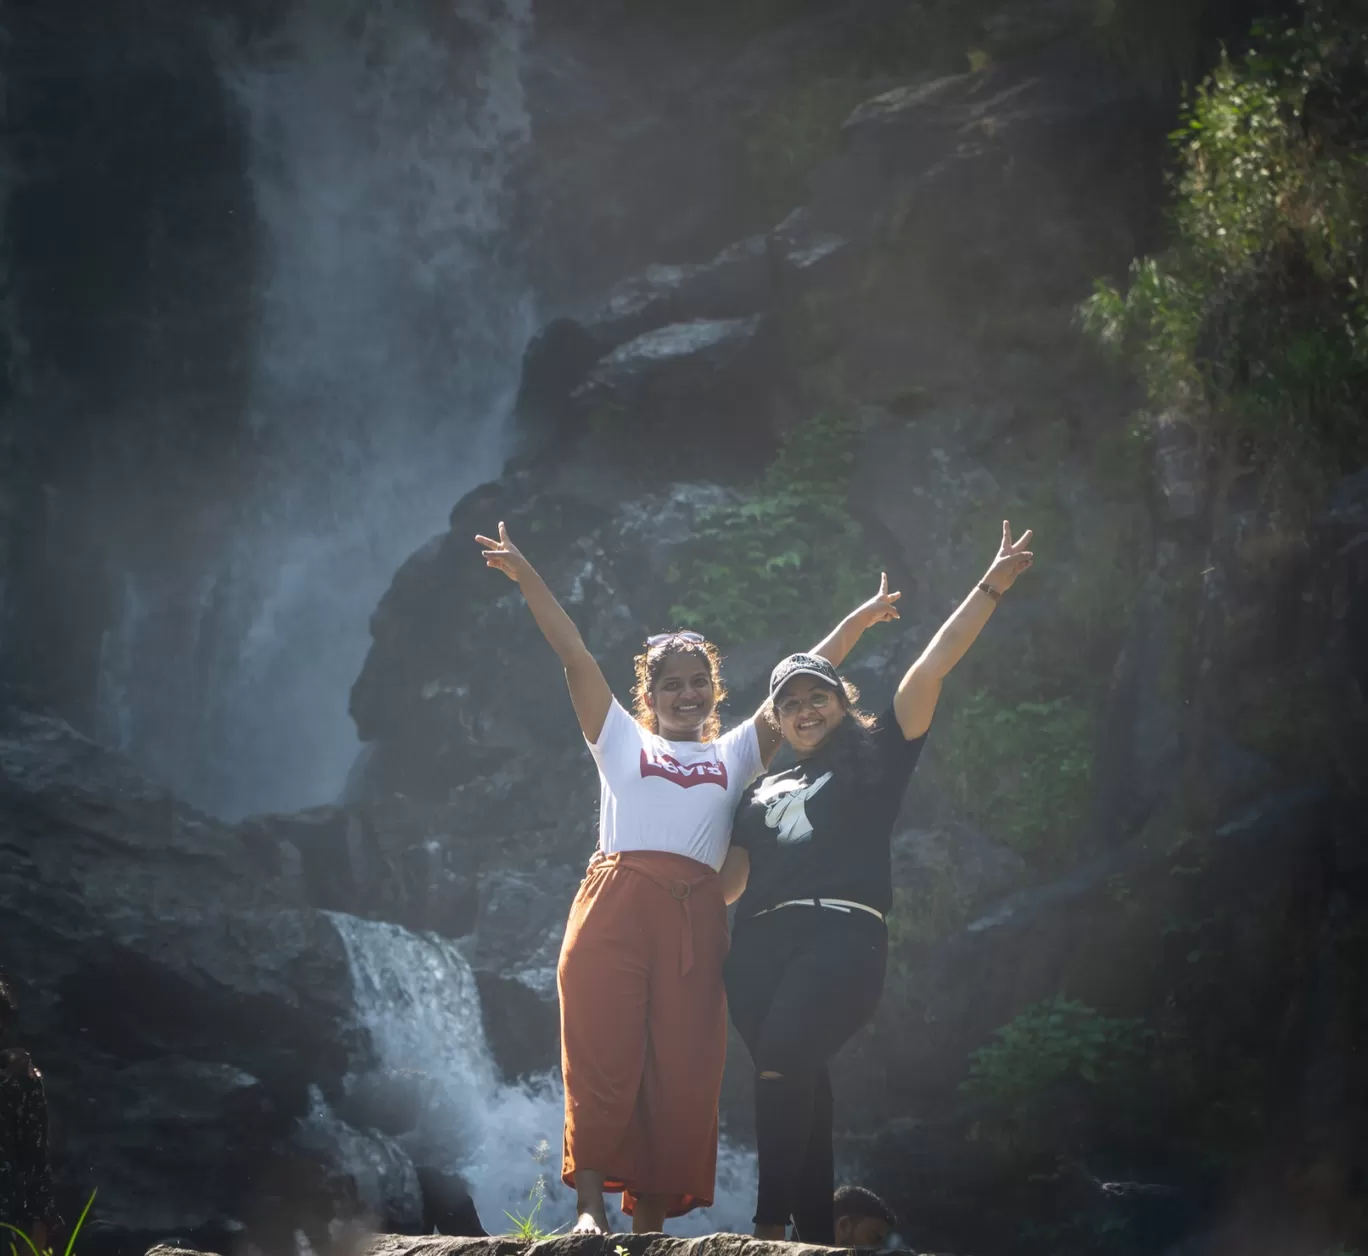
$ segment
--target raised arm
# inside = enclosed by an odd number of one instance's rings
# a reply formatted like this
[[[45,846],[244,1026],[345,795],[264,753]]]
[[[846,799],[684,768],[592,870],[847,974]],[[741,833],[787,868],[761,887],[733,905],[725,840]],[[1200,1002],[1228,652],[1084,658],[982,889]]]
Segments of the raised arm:
[[[866,630],[874,624],[900,618],[896,605],[902,592],[889,593],[887,574],[883,572],[878,593],[846,616],[822,641],[808,652],[824,658],[838,669]]]
[[[895,605],[901,596],[900,592],[888,592],[887,574],[882,572],[879,592],[850,613],[820,642],[808,652],[825,658],[838,668],[866,630],[874,624],[900,618]],[[767,718],[768,703],[764,703],[752,718],[757,732],[763,762],[767,767],[777,750],[782,737],[778,727]],[[744,877],[741,883],[744,889]]]
[[[970,648],[996,607],[998,599],[1033,562],[1033,554],[1026,549],[1033,533],[1028,529],[1016,543],[1012,541],[1009,521],[1004,521],[999,552],[982,580],[945,622],[899,684],[894,701],[894,712],[905,738],[912,740],[925,734],[931,723],[944,679]]]
[[[597,743],[612,701],[612,694],[599,666],[586,647],[578,630],[537,572],[511,541],[504,523],[500,521],[498,541],[479,534],[474,538],[482,547],[487,566],[501,571],[518,584],[537,624],[563,665],[572,702],[584,736],[592,743]]]

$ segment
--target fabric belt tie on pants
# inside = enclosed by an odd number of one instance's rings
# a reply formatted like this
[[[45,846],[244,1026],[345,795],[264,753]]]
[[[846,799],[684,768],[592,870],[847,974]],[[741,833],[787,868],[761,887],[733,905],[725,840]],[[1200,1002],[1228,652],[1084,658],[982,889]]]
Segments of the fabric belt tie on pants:
[[[644,877],[666,891],[681,907],[683,923],[681,938],[680,975],[688,975],[694,964],[693,926],[690,901],[694,887],[719,876],[714,870],[702,864],[696,864],[698,872],[687,877],[670,877],[651,857],[653,852],[621,852],[609,855],[597,849],[586,870],[586,876],[620,868]]]

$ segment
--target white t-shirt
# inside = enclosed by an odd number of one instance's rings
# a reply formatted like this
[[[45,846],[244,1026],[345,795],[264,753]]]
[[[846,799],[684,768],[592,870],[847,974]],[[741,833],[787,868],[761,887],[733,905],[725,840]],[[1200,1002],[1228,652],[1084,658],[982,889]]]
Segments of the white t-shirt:
[[[680,854],[720,870],[728,848],[733,815],[743,791],[762,770],[758,738],[751,720],[709,743],[665,740],[641,727],[614,698],[597,742],[588,745],[600,772],[601,795],[599,845],[607,855],[628,851],[657,850]]]

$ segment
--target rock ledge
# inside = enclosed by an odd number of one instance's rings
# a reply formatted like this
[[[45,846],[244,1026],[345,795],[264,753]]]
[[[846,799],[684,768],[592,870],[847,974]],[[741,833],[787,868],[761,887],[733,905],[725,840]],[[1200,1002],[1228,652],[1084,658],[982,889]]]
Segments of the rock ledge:
[[[533,1242],[507,1236],[480,1238],[429,1236],[374,1235],[357,1247],[355,1256],[800,1256],[842,1250],[788,1242],[767,1242],[736,1234],[717,1234],[687,1239],[655,1234],[641,1235],[561,1236]],[[168,1246],[150,1248],[146,1256],[210,1256]],[[916,1256],[903,1250],[890,1252],[887,1256]]]

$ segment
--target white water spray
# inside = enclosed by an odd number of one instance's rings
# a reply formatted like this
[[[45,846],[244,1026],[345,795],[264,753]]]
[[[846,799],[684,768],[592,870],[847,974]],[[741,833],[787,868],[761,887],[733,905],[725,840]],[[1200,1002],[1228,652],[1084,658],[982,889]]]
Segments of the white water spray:
[[[564,1097],[558,1078],[549,1074],[522,1086],[502,1083],[486,1042],[474,974],[455,943],[432,935],[416,935],[396,925],[332,915],[349,957],[357,1015],[382,1066],[395,1070],[417,1070],[433,1080],[433,1096],[417,1132],[400,1140],[465,1178],[485,1227],[495,1233],[511,1228],[510,1216],[527,1216],[540,1189],[546,1192],[536,1223],[548,1230],[574,1222],[574,1195],[558,1181]],[[723,1143],[719,1153],[716,1205],[667,1223],[672,1234],[692,1235],[726,1231],[749,1233],[756,1186],[754,1155]],[[631,1224],[610,1211],[610,1218],[625,1231]]]
[[[251,149],[250,173],[262,239],[250,405],[261,468],[225,539],[197,612],[171,643],[156,628],[159,592],[129,584],[122,639],[106,642],[109,667],[102,692],[103,734],[193,802],[230,819],[252,811],[289,810],[336,799],[358,748],[346,701],[368,647],[368,617],[403,559],[438,530],[462,492],[497,473],[504,453],[501,429],[516,389],[520,356],[535,319],[507,225],[509,174],[530,134],[519,71],[531,0],[297,0],[270,38],[244,46],[220,40],[220,68],[242,109]]]

